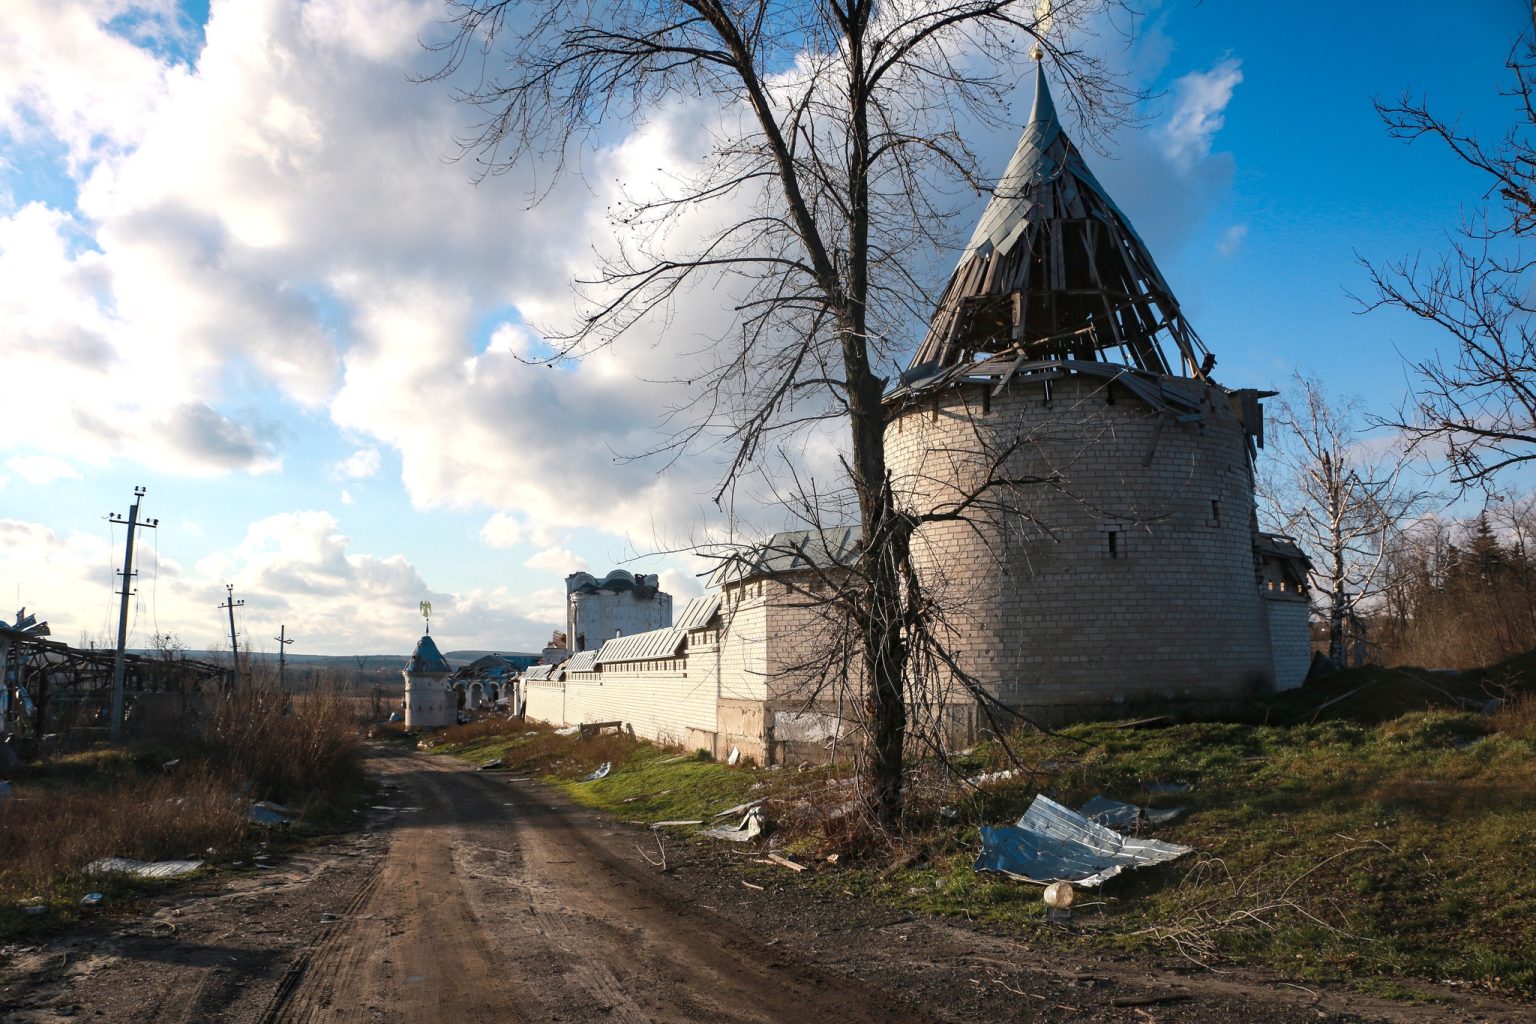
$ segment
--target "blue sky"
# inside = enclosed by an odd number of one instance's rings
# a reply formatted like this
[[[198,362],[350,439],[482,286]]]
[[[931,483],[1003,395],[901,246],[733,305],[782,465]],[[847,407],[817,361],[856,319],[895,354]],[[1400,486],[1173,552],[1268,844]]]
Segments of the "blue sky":
[[[65,640],[108,637],[121,535],[101,517],[126,510],[134,485],[149,488],[144,510],[162,524],[142,545],[136,645],[149,630],[174,631],[195,648],[219,644],[225,582],[247,601],[242,628],[259,649],[285,624],[298,652],[406,651],[418,628],[417,601],[433,600],[438,632],[449,647],[537,649],[560,619],[562,577],[721,530],[708,513],[718,462],[703,455],[666,468],[614,458],[654,444],[671,391],[639,382],[727,316],[705,293],[688,297],[665,332],[567,368],[527,367],[512,356],[540,351],[530,327],[570,308],[569,285],[609,227],[602,216],[616,179],[632,184],[689,159],[690,109],[669,112],[583,156],[590,180],[567,184],[530,211],[520,173],[471,186],[465,167],[442,160],[467,117],[440,88],[406,81],[431,63],[415,42],[440,12],[432,0],[248,0],[178,5],[168,0],[11,0],[0,33],[0,349],[9,393],[0,414],[0,600],[36,609]],[[1401,357],[1432,352],[1444,340],[1401,315],[1357,313],[1367,283],[1358,262],[1441,250],[1448,230],[1481,200],[1481,182],[1439,148],[1387,139],[1370,102],[1410,90],[1490,138],[1513,120],[1502,62],[1531,19],[1528,6],[1484,0],[1446,9],[1425,3],[1313,6],[1173,2],[1150,5],[1130,46],[1111,45],[1111,62],[1152,93],[1143,125],[1116,133],[1089,162],[1149,243],[1229,386],[1281,387],[1300,368],[1384,411],[1405,392]],[[680,599],[697,592],[698,558],[673,554],[623,564],[661,573]],[[1017,134],[1014,128],[974,139],[995,174],[1000,172]]]

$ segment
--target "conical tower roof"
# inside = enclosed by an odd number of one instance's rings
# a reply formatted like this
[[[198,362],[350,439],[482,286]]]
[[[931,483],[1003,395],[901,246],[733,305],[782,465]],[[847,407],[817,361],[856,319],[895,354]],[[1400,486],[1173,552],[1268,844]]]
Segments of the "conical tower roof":
[[[423,635],[418,642],[412,655],[405,665],[405,671],[413,675],[434,673],[447,674],[451,672],[451,668],[430,635]]]
[[[1021,139],[950,280],[908,374],[971,363],[981,356],[1017,352],[1022,359],[1075,359],[1119,363],[1145,371],[1203,377],[1213,361],[1188,325],[1143,241],[1093,174],[1061,125],[1041,67],[1037,66],[1035,100]]]

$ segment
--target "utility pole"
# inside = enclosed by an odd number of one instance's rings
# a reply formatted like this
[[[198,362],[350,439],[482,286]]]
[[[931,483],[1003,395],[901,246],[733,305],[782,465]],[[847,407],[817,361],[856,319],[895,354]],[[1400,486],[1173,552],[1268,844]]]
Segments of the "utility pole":
[[[280,632],[279,637],[275,638],[279,643],[279,691],[286,693],[285,676],[286,646],[291,645],[294,641],[285,635],[285,625],[280,625]]]
[[[147,490],[142,486],[135,486],[134,497],[127,519],[116,513],[110,513],[107,518],[111,523],[127,523],[127,532],[124,565],[120,573],[123,579],[121,592],[120,617],[114,663],[111,716],[109,725],[110,737],[114,742],[121,739],[124,725],[125,697],[125,658],[130,596],[137,592],[131,584],[134,573],[133,564],[135,532],[138,527],[155,528],[158,524],[157,518],[139,522],[138,517],[140,503]]]
[[[228,610],[230,634],[234,664],[234,690],[238,690],[240,685],[240,665],[237,636],[234,617],[234,609],[245,605],[243,599],[237,602],[233,596],[233,584],[227,584],[226,588],[228,592],[226,603],[217,607]]]

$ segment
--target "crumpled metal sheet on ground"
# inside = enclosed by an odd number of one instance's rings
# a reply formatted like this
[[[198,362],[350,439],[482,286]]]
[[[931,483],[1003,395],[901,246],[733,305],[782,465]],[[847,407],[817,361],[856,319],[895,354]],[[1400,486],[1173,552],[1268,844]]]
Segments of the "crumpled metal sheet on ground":
[[[700,834],[735,842],[747,842],[761,834],[765,829],[767,820],[761,807],[755,807],[748,811],[737,828],[731,829],[722,828],[705,830]]]
[[[1079,813],[1093,822],[1110,828],[1134,830],[1147,827],[1157,827],[1173,821],[1184,813],[1185,808],[1154,809],[1107,799],[1101,795],[1095,797],[1079,809]]]
[[[975,870],[999,872],[1037,882],[1070,881],[1079,886],[1095,887],[1125,870],[1170,861],[1193,851],[1191,847],[1145,839],[1127,837],[1088,819],[1041,794],[1014,826],[982,827],[983,848],[975,864]]]
[[[87,865],[84,869],[85,875],[95,875],[113,873],[124,873],[146,878],[172,878],[191,873],[203,867],[204,862],[197,860],[174,860],[155,862],[147,862],[126,858],[110,857],[96,860]]]

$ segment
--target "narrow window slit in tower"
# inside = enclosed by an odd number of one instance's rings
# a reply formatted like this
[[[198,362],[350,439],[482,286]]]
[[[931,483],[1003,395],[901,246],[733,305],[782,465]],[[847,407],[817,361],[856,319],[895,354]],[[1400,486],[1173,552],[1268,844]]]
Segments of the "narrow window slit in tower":
[[[1213,525],[1220,525],[1220,500],[1212,498],[1210,502],[1211,510],[1211,517]]]
[[[1109,558],[1114,559],[1120,558],[1119,541],[1119,531],[1113,530],[1106,532]]]

